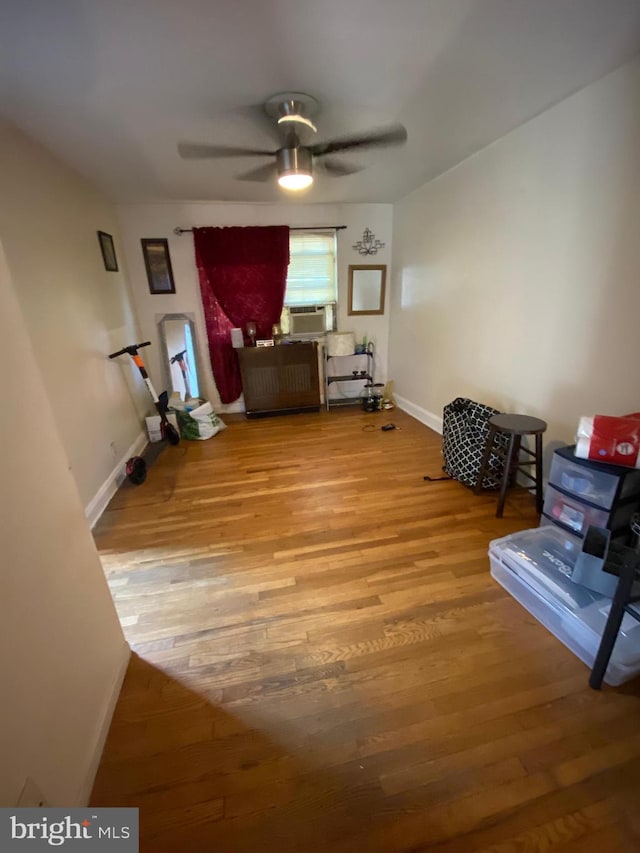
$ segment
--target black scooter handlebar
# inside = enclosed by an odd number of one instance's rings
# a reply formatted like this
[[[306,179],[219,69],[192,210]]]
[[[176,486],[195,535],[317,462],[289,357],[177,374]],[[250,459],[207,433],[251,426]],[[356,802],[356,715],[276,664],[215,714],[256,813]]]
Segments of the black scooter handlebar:
[[[127,353],[132,356],[136,354],[138,349],[151,345],[151,341],[147,341],[133,345],[131,345],[111,354],[108,357],[111,359],[115,358],[123,354]]]

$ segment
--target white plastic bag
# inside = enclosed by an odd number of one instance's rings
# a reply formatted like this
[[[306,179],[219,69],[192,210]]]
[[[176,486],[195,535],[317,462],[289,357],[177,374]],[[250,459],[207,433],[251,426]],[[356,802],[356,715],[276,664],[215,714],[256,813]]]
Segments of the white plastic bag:
[[[182,438],[189,440],[205,440],[210,438],[227,427],[214,411],[210,403],[208,401],[189,412],[178,412],[178,420],[180,427]]]

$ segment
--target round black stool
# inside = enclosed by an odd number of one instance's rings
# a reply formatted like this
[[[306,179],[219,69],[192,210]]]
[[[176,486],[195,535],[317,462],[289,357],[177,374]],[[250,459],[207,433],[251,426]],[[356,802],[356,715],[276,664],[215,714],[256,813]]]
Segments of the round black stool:
[[[489,432],[474,491],[479,494],[484,480],[493,481],[500,489],[496,517],[502,517],[508,484],[514,481],[518,471],[534,483],[528,489],[535,490],[537,512],[541,514],[543,505],[542,496],[542,434],[546,431],[547,425],[543,420],[530,416],[515,414],[499,414],[491,417],[488,422]],[[494,474],[494,467],[490,464],[492,455],[500,457],[504,460],[500,477]],[[535,436],[535,450],[530,450],[522,445],[522,436]],[[524,469],[528,466],[535,466],[535,475]],[[505,447],[504,440],[496,442],[496,437],[503,437],[509,439]],[[531,459],[521,459],[521,452],[529,455]]]

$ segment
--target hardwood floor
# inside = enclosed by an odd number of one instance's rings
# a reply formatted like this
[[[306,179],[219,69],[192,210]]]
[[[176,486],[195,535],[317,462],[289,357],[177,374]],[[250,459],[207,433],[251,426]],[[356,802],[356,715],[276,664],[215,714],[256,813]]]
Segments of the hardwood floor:
[[[631,851],[640,849],[640,688],[637,681],[618,689],[589,690],[587,668],[490,579],[487,551],[490,539],[538,524],[532,497],[520,490],[509,494],[503,519],[495,519],[496,496],[478,496],[456,482],[423,482],[423,475],[440,476],[440,437],[400,411],[375,415],[351,409],[250,421],[233,415],[226,430],[211,440],[164,448],[141,487],[123,486],[94,532],[125,633],[134,651],[95,784],[92,804],[140,806],[142,851],[381,851],[493,851]],[[382,433],[380,424],[391,421],[400,428]]]

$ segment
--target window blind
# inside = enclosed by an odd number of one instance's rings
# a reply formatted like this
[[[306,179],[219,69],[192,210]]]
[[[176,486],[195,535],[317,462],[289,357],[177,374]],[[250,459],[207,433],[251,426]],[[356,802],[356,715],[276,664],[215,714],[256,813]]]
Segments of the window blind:
[[[336,302],[336,241],[335,232],[305,232],[290,233],[290,255],[285,296],[285,306],[321,305]]]

